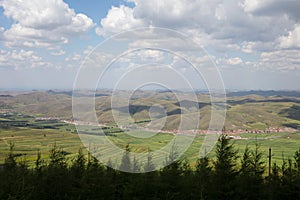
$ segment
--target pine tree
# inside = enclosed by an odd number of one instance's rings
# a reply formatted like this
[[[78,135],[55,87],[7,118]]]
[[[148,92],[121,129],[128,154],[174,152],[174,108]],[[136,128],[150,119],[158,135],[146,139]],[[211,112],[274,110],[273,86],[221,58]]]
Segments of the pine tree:
[[[70,177],[68,172],[67,161],[65,155],[65,153],[62,148],[58,147],[57,147],[55,143],[50,151],[50,161],[46,169],[45,173],[45,177],[44,184],[40,189],[45,190],[45,194],[47,194],[46,198],[65,199],[68,197],[68,193],[70,190],[71,186],[71,182]]]
[[[181,186],[181,179],[183,174],[182,167],[182,161],[177,159],[178,155],[177,149],[175,143],[174,143],[171,148],[166,158],[165,164],[166,166],[162,169],[160,173],[161,179],[161,186],[160,184],[161,190],[161,194],[160,198],[166,199],[170,199],[179,198],[179,190]]]
[[[245,149],[241,163],[241,167],[240,172],[238,185],[239,191],[239,198],[246,199],[259,199],[261,198],[261,194],[263,190],[263,175],[265,168],[264,162],[262,160],[262,154],[259,150],[259,146],[256,142],[255,150],[251,151],[247,146]]]
[[[146,172],[150,172],[155,170],[155,166],[152,161],[152,155],[149,150],[148,148],[148,150],[147,161],[145,165],[144,166],[144,171]]]
[[[78,178],[82,177],[86,167],[86,160],[82,151],[82,148],[80,148],[78,152],[78,154],[74,160],[72,161],[72,165],[70,169],[72,175],[76,177],[77,178]]]
[[[62,148],[57,147],[56,142],[51,149],[50,152],[50,160],[49,167],[52,168],[50,167],[57,168],[67,168],[67,164],[66,160],[65,153]]]
[[[297,170],[298,176],[300,176],[300,147],[299,150],[295,152],[294,158],[295,160],[295,166]]]
[[[209,198],[209,194],[211,190],[210,186],[211,186],[212,171],[212,167],[210,165],[210,161],[208,157],[206,156],[201,158],[197,161],[195,175],[195,188],[196,190],[195,194],[195,198],[200,199],[207,199]]]
[[[269,199],[280,199],[281,187],[281,183],[279,171],[279,167],[277,166],[276,162],[274,162],[272,168],[272,172],[268,178],[267,181],[267,193],[269,197]]]
[[[132,166],[130,158],[130,148],[128,143],[125,148],[125,151],[123,156],[121,162],[119,169],[122,171],[126,171],[127,172],[132,170]]]
[[[132,165],[132,172],[135,173],[136,173],[140,172],[140,165],[138,161],[134,155],[134,157]]]
[[[41,157],[41,153],[38,149],[37,154],[37,158],[35,162],[35,168],[37,172],[41,172],[43,165],[44,162]]]
[[[4,170],[6,171],[10,171],[14,170],[17,166],[17,163],[15,158],[14,149],[14,143],[10,143],[9,152],[8,156],[5,159],[4,166]]]
[[[153,171],[155,170],[155,166],[153,162],[152,161],[152,155],[150,152],[149,147],[148,150],[147,160],[144,166],[143,165],[145,173],[141,174],[143,183],[140,188],[141,188],[140,190],[141,196],[145,196],[149,198],[150,200],[150,197],[157,197],[158,190],[158,173],[157,171]]]
[[[237,172],[236,165],[237,165],[236,161],[238,157],[237,155],[237,151],[234,149],[233,144],[230,143],[230,139],[225,135],[221,135],[216,146],[216,160],[214,164],[213,185],[215,186],[214,197],[214,198],[219,199],[231,199],[235,197],[237,184],[236,183]]]
[[[288,161],[285,160],[283,156],[283,163],[281,169],[282,174],[281,179],[281,190],[284,192],[280,193],[280,198],[283,199],[287,198],[292,199],[299,199],[300,196],[298,195],[300,194],[299,190],[300,188],[298,184],[297,183],[297,173],[296,169],[295,169],[291,159],[288,159]]]

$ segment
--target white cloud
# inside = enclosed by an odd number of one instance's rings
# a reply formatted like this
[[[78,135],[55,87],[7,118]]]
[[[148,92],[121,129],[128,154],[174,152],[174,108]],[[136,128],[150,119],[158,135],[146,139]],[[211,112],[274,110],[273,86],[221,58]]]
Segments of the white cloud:
[[[289,31],[288,35],[287,36],[283,36],[279,38],[279,47],[283,48],[300,47],[300,24],[296,24],[298,25],[295,25],[295,29],[293,31]]]
[[[246,0],[242,3],[241,3],[243,7],[246,12],[250,12],[257,15],[272,16],[288,15],[291,18],[298,21],[300,20],[300,12],[299,14],[300,1],[296,0],[259,0],[261,1],[255,0]]]
[[[0,41],[3,40],[3,34],[5,30],[3,27],[0,27]]]
[[[73,53],[73,54],[65,58],[65,61],[77,61],[75,62],[80,63],[78,62],[82,60],[82,56],[81,55],[77,53]]]
[[[247,42],[272,41],[285,34],[293,27],[294,22],[289,15],[278,15],[274,16],[264,15],[260,15],[250,12],[256,9],[261,4],[257,1],[231,0],[226,1],[214,0],[209,1],[201,0],[176,0],[172,1],[166,0],[156,0],[152,1],[144,0],[136,0],[134,8],[122,6],[118,8],[114,7],[110,10],[107,16],[101,20],[102,27],[97,28],[97,33],[101,35],[112,33],[116,33],[133,28],[144,26],[155,26],[175,29],[190,34],[194,37],[211,38],[205,43],[223,42],[232,46],[242,42]]]
[[[241,51],[248,54],[253,54],[261,52],[267,52],[274,51],[274,50],[276,47],[276,41],[260,41],[252,42],[244,41],[246,42],[242,42],[241,47]]]
[[[253,42],[243,42],[242,47],[242,51],[246,53],[253,53],[255,44],[257,43]]]
[[[83,53],[85,56],[91,53],[93,52],[91,51],[95,48],[93,46],[89,45],[88,45],[84,51],[83,52]]]
[[[217,0],[206,1],[200,0],[177,0],[173,1],[163,0],[158,0],[150,1],[144,0],[140,0],[136,2],[136,6],[134,9],[134,16],[137,18],[146,20],[154,26],[167,27],[171,28],[190,27],[195,28],[196,25],[200,29],[205,26],[207,27],[214,20],[215,20],[221,16],[226,16],[226,12],[221,5],[221,1]]]
[[[10,29],[6,30],[3,35],[4,35],[4,41],[6,45],[10,47],[14,46],[31,47],[49,47],[54,44],[59,44],[57,43],[63,44],[68,43],[68,39],[64,36],[53,33],[43,30],[36,29],[22,26],[19,24],[13,24]]]
[[[215,17],[219,20],[226,20],[227,18],[226,14],[226,10],[225,10],[224,6],[220,5],[218,5],[215,11]]]
[[[144,50],[139,52],[138,51],[137,56],[139,56],[142,61],[146,61],[157,62],[162,61],[164,58],[163,52],[158,50]]]
[[[122,5],[119,7],[115,7],[113,6],[109,11],[106,17],[107,18],[105,18],[101,20],[101,24],[102,28],[97,27],[96,32],[99,35],[105,35],[103,36],[110,34],[118,33],[122,31],[129,30],[138,27],[142,27],[146,25],[146,23],[141,19],[136,19],[133,15],[133,9]]]
[[[227,63],[230,65],[238,65],[243,63],[242,59],[238,57],[233,57],[235,58],[231,58],[227,60]]]
[[[283,59],[277,64],[272,64],[264,60],[267,54],[270,53],[270,57],[278,55],[285,56],[289,56],[284,48],[299,48],[300,42],[300,29],[299,25],[300,15],[299,9],[300,1],[289,1],[267,0],[263,1],[253,0],[229,0],[227,1],[215,0],[208,1],[204,0],[155,0],[151,1],[147,0],[128,0],[136,5],[132,8],[124,6],[112,7],[107,16],[101,20],[101,27],[97,28],[97,34],[106,36],[133,28],[144,26],[148,26],[170,28],[187,34],[204,47],[210,48],[217,52],[222,64],[230,66],[239,66],[246,62],[250,66],[259,67],[265,69],[273,66],[273,69],[279,70],[291,64],[290,69],[298,68],[296,63],[290,62],[290,58]],[[148,40],[143,36],[134,35],[127,35],[135,40],[130,45],[135,48],[148,46],[155,47],[172,47],[175,45],[185,47],[185,45],[175,44],[172,42],[172,38],[161,34],[161,38]],[[248,61],[247,56],[252,55],[255,57],[261,55],[260,61]],[[228,58],[231,52],[237,53],[239,57]]]
[[[32,51],[18,50],[20,51],[14,50],[10,51],[0,50],[0,67],[12,67],[16,69],[21,68],[25,68],[46,67],[53,66],[50,63],[43,60],[42,57],[39,56]]]
[[[248,62],[244,62],[242,58],[238,57],[224,57],[220,58],[220,57],[218,58],[214,58],[215,62],[217,65],[219,69],[223,70],[234,69],[243,68],[245,67],[245,63],[247,63]]]
[[[298,50],[274,50],[276,51],[269,52],[265,52],[261,53],[260,58],[259,60],[252,62],[248,62],[248,65],[252,66],[257,69],[280,70],[279,71],[300,70],[300,51]]]
[[[244,2],[240,2],[240,4],[246,12],[251,12],[255,10],[259,7],[259,5],[261,2],[257,0],[245,0]]]
[[[72,15],[74,15],[74,11],[71,10],[63,1],[57,0],[50,0],[40,1],[34,0],[28,1],[4,0],[1,4],[4,9],[4,14],[8,17],[12,18],[15,22],[19,22],[21,26],[29,27],[36,29],[55,29],[56,27],[69,25],[72,19]]]
[[[12,26],[8,29],[3,31],[3,38],[2,38],[7,46],[45,47],[49,47],[54,44],[63,44],[68,43],[68,38],[71,36],[83,34],[90,30],[94,25],[93,20],[81,13],[78,14],[65,3],[61,0],[47,0],[43,1],[35,0],[28,1],[10,0],[2,0],[0,4],[4,9],[4,15],[13,20]]]
[[[60,32],[67,35],[76,35],[80,34],[85,33],[95,26],[95,25],[92,20],[87,16],[81,13],[78,14],[74,15],[73,14],[71,23],[65,27],[61,26],[57,28],[58,32]]]
[[[66,52],[63,50],[58,50],[60,51],[52,52],[51,51],[51,55],[56,56],[60,56],[65,54]]]

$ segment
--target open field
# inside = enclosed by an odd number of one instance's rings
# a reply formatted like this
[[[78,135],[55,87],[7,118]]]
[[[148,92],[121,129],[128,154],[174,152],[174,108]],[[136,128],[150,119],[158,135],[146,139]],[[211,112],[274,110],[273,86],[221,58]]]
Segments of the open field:
[[[272,147],[272,161],[279,163],[282,163],[283,154],[286,160],[289,158],[293,158],[295,151],[300,148],[300,132],[297,133],[279,133],[257,134],[238,134],[242,139],[233,139],[232,141],[239,152],[239,154],[241,157],[247,145],[252,150],[254,150],[256,142],[260,147],[260,151],[264,154],[263,158],[266,162],[268,158],[268,149]],[[161,133],[152,138],[148,140],[144,139],[137,140],[130,137],[123,133],[110,139],[120,146],[125,147],[126,144],[130,144],[131,149],[138,152],[145,151],[148,147],[151,150],[156,150],[170,142],[174,136],[170,134]],[[194,165],[199,157],[199,151],[205,135],[197,135],[189,149],[185,152],[184,156]],[[214,150],[207,155],[213,158],[215,155]]]
[[[30,162],[34,162],[38,149],[42,154],[43,158],[47,158],[50,149],[56,142],[56,145],[63,148],[69,158],[73,157],[78,151],[83,146],[77,134],[66,132],[65,129],[58,130],[54,129],[43,129],[21,128],[17,128],[13,129],[0,129],[0,161],[2,164],[9,151],[9,144],[14,143],[16,152],[20,159],[25,158]],[[239,155],[241,155],[247,145],[253,149],[256,142],[260,145],[260,150],[264,155],[263,157],[267,162],[268,150],[271,146],[273,155],[272,160],[278,163],[282,163],[282,155],[284,154],[285,158],[292,158],[296,150],[300,149],[300,132],[296,133],[279,133],[257,134],[238,134],[243,139],[231,140],[239,151]],[[128,143],[132,152],[144,152],[148,150],[154,151],[164,146],[172,140],[174,136],[173,134],[159,133],[152,137],[148,138],[135,138],[125,133],[115,133],[114,136],[108,136],[111,141],[124,149]],[[204,136],[205,135],[197,135],[189,149],[185,152],[184,156],[194,165],[199,156],[199,152]],[[209,153],[209,157],[214,157],[214,153],[213,151]],[[85,155],[88,152],[84,149]]]

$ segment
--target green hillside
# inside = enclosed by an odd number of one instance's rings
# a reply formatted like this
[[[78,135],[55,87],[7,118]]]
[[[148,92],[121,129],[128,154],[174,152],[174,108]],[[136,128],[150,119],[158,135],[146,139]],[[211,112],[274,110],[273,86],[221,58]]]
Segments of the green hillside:
[[[145,126],[150,122],[149,110],[156,107],[160,107],[155,115],[157,120],[165,120],[167,124],[162,128],[167,130],[176,129],[182,117],[189,119],[191,123],[195,120],[199,120],[199,129],[207,129],[211,116],[211,108],[209,96],[206,94],[197,94],[198,101],[189,100],[192,96],[187,93],[183,93],[179,102],[173,94],[168,92],[160,93],[139,91],[139,93],[133,95],[129,102],[130,106],[123,106],[111,108],[111,98],[108,93],[96,95],[95,101],[96,105],[95,108],[99,122],[111,124],[115,123],[112,113],[114,112],[123,114],[128,111],[135,122]],[[227,130],[245,129],[250,130],[263,130],[269,127],[290,127],[296,129],[300,127],[300,98],[295,95],[295,97],[275,96],[262,96],[254,94],[243,96],[232,96],[232,94],[227,99],[226,107],[227,111],[225,126]],[[0,109],[8,109],[18,113],[28,114],[41,117],[58,117],[62,119],[72,119],[72,97],[67,93],[31,92],[33,93],[21,94],[14,96],[0,96]],[[197,110],[200,110],[200,119],[197,118]]]

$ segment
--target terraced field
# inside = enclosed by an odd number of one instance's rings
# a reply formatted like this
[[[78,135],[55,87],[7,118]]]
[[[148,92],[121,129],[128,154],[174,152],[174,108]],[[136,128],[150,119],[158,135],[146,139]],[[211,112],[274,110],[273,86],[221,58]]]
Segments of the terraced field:
[[[16,129],[0,129],[0,163],[3,163],[5,158],[9,151],[9,146],[12,142],[15,146],[15,153],[19,154],[19,159],[26,159],[30,164],[36,159],[37,150],[42,153],[43,158],[47,158],[49,151],[54,144],[63,148],[70,159],[74,156],[83,145],[77,134],[66,132],[65,129],[58,130],[50,129],[14,128]],[[247,145],[253,149],[256,143],[260,144],[260,149],[264,154],[264,158],[267,162],[268,150],[271,146],[273,154],[272,160],[280,163],[282,162],[283,154],[286,159],[293,157],[295,151],[300,148],[300,132],[296,133],[279,133],[257,134],[238,134],[242,139],[232,140],[238,150],[240,155],[241,155]],[[127,134],[128,133],[115,133],[114,136],[107,136],[112,143],[122,148],[129,144],[132,152],[145,152],[158,150],[170,142],[175,137],[173,134],[159,133],[152,137],[148,138],[137,138]],[[198,134],[195,138],[193,143],[185,153],[184,156],[194,165],[199,155],[199,151],[205,135]],[[214,157],[214,153],[213,151],[209,153],[209,157]],[[84,149],[85,155],[88,152]]]

